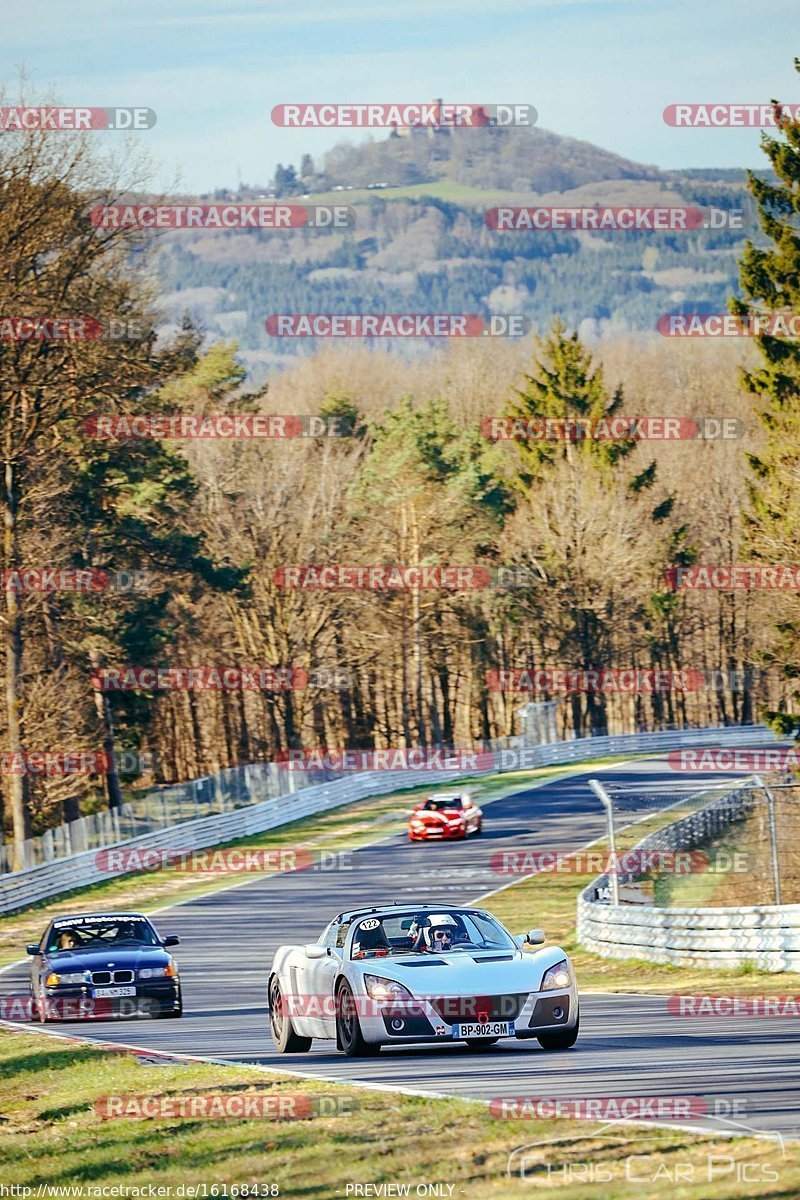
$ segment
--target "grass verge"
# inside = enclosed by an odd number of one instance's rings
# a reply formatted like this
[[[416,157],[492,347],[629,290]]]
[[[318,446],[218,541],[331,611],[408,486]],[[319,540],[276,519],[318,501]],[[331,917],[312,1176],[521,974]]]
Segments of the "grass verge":
[[[716,872],[672,877],[664,881],[664,901],[674,907],[760,905],[772,905],[775,900],[768,815],[765,804],[761,803],[743,820],[737,821],[702,847],[711,861],[721,864]],[[782,904],[800,904],[800,808],[797,803],[797,790],[776,790],[776,835]]]
[[[100,1200],[103,1188],[131,1189],[115,1194],[132,1196],[149,1185],[171,1189],[164,1197],[189,1197],[188,1188],[206,1186],[206,1196],[234,1195],[246,1188],[306,1200],[345,1197],[347,1183],[408,1185],[412,1196],[420,1184],[441,1186],[426,1194],[470,1200],[508,1200],[529,1194],[537,1183],[565,1200],[673,1195],[688,1200],[728,1200],[753,1195],[754,1180],[762,1181],[758,1194],[787,1197],[800,1195],[800,1167],[792,1148],[753,1138],[731,1139],[635,1126],[586,1124],[569,1119],[503,1119],[491,1116],[484,1106],[461,1101],[411,1097],[269,1075],[265,1072],[206,1064],[154,1064],[127,1053],[113,1053],[31,1034],[4,1031],[0,1039],[0,1186],[32,1189],[27,1195],[47,1200],[71,1194],[75,1200]],[[207,1095],[256,1099],[302,1097],[324,1107],[320,1114],[301,1120],[177,1117],[101,1119],[94,1105],[107,1097],[164,1096],[175,1105]],[[530,1145],[525,1161],[527,1179],[505,1175],[511,1152]],[[20,1191],[2,1193],[27,1199]]]
[[[549,942],[555,942],[567,950],[573,960],[581,989],[585,991],[628,992],[667,994],[680,991],[702,994],[783,994],[787,992],[787,974],[760,971],[750,964],[734,970],[661,965],[638,959],[605,959],[584,949],[577,941],[576,918],[578,895],[598,873],[582,874],[563,871],[541,873],[525,877],[513,885],[482,900],[481,905],[495,913],[506,926],[516,933],[533,927],[544,927]],[[674,809],[616,832],[617,849],[620,853],[633,847],[649,834],[674,821],[682,814]],[[695,889],[713,887],[713,876],[700,874],[688,878],[698,880]],[[601,839],[592,848],[606,854],[609,845]]]

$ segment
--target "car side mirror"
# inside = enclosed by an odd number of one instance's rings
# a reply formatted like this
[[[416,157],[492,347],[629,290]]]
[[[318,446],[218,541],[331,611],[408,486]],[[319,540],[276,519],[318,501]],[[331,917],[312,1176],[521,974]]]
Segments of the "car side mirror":
[[[38,944],[26,945],[26,953],[29,955],[37,955],[39,952],[39,948]]]
[[[321,959],[327,956],[327,949],[323,946],[316,943],[312,944],[309,944],[304,947],[304,952],[307,959]]]
[[[163,947],[171,947],[180,944],[180,939],[178,935],[167,935],[163,940]]]
[[[531,929],[525,933],[524,938],[527,943],[531,945],[540,945],[546,941],[544,930],[540,929]]]

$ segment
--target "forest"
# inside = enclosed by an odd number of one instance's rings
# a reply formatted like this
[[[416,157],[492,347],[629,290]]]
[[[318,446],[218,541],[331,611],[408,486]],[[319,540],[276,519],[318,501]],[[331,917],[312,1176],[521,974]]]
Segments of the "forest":
[[[3,828],[17,840],[77,814],[119,804],[128,788],[197,777],[237,763],[268,761],[296,747],[479,746],[518,731],[518,708],[530,700],[557,699],[560,736],[766,719],[792,731],[799,664],[796,590],[675,590],[675,568],[695,565],[790,564],[796,560],[799,344],[778,337],[680,340],[629,330],[588,345],[577,318],[597,315],[591,287],[577,276],[561,307],[551,289],[531,338],[454,341],[410,357],[355,345],[326,345],[255,381],[235,340],[210,338],[188,315],[164,338],[159,310],[166,250],[135,229],[96,230],[87,216],[93,203],[143,189],[135,169],[104,159],[81,140],[40,133],[0,143],[0,314],[92,319],[138,331],[124,338],[6,337],[0,340],[3,548]],[[800,243],[793,228],[800,158],[800,131],[787,126],[766,140],[767,171],[747,183],[763,232],[740,246],[734,313],[799,311]],[[726,437],[494,439],[485,435],[491,418],[598,421],[611,417],[728,418]],[[480,568],[481,587],[287,587],[287,567]],[[497,681],[516,672],[632,670],[695,673],[688,691],[501,691]],[[293,436],[100,436],[98,416],[240,416],[239,432],[272,415],[285,416]],[[238,233],[239,247],[252,246],[247,313],[266,315],[258,286],[270,290],[270,311],[328,307],[325,285],[304,290],[259,261],[260,234]],[[422,221],[455,252],[485,237],[448,206],[404,204],[383,214],[418,249]],[[104,753],[110,766],[96,775],[14,769],[28,752]],[[608,312],[625,306],[626,276],[611,264],[655,250],[635,237],[605,253]],[[438,289],[422,275],[427,311],[468,311],[471,298],[458,286]],[[567,235],[541,235],[529,263],[549,248],[551,261],[580,256]],[[202,672],[238,671],[238,686],[215,686]],[[399,299],[389,288],[368,299],[388,312]],[[339,251],[357,274],[364,245]],[[48,572],[44,584],[20,586],[26,572]],[[126,753],[137,766],[125,774],[115,763]],[[177,687],[152,668],[176,671]]]

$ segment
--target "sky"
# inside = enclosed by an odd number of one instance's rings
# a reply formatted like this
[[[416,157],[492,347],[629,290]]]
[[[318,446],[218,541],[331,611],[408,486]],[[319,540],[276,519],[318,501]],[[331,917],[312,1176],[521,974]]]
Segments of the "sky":
[[[151,185],[195,192],[270,181],[277,162],[297,164],[305,151],[319,158],[338,141],[360,140],[366,134],[344,130],[280,129],[270,123],[273,105],[293,102],[421,102],[437,97],[465,103],[529,103],[537,108],[541,127],[591,142],[635,160],[664,168],[762,166],[758,129],[672,129],[663,122],[662,109],[670,103],[800,102],[800,85],[787,32],[798,25],[798,0],[663,0],[340,0],[139,0],[135,5],[111,5],[105,0],[44,0],[28,5],[0,1],[2,79],[11,97],[21,68],[38,96],[51,91],[62,105],[146,106],[158,113],[155,128],[136,134],[153,161]],[[94,134],[105,142],[124,135],[105,132]]]

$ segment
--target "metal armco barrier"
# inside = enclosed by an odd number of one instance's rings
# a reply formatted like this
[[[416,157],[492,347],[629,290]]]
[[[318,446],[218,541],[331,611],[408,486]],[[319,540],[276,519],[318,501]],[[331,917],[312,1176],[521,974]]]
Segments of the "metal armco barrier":
[[[491,752],[479,753],[476,771],[412,770],[356,773],[214,815],[187,820],[139,836],[113,840],[96,847],[22,870],[0,876],[0,912],[14,912],[46,899],[110,878],[108,873],[96,864],[97,850],[114,846],[195,851],[251,836],[305,817],[370,797],[430,783],[432,788],[456,779],[516,770],[583,762],[608,756],[647,753],[706,744],[744,747],[773,737],[763,726],[731,727],[715,729],[685,730],[590,738],[527,747],[520,744],[521,739],[509,739]]]
[[[800,904],[723,907],[661,908],[644,905],[611,904],[595,899],[595,889],[607,886],[610,877],[606,874],[595,879],[579,896],[577,908],[577,931],[579,944],[603,958],[638,959],[665,965],[688,965],[734,969],[748,962],[760,970],[775,972],[800,972]],[[675,851],[694,849],[708,842],[732,823],[745,818],[754,806],[752,790],[741,789],[717,797],[696,812],[644,838],[632,851],[662,850]]]

